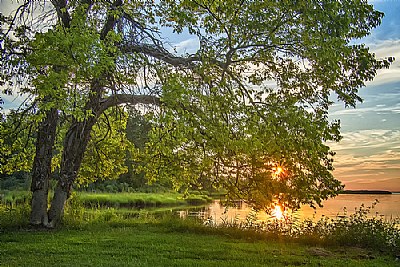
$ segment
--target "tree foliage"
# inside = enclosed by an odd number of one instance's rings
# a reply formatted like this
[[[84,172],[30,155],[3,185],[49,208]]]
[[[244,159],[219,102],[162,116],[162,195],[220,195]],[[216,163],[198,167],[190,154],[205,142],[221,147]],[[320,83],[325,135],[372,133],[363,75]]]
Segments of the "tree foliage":
[[[132,142],[127,139],[126,125],[128,118],[128,114],[125,112],[113,110],[113,112],[106,111],[99,119],[97,123],[92,130],[91,139],[82,162],[82,166],[76,182],[80,184],[86,185],[98,180],[112,179],[116,179],[121,175],[128,171],[128,166],[126,166],[126,160],[128,160],[128,154],[132,159],[138,153]]]
[[[101,115],[93,129],[91,136],[90,142],[83,158],[82,167],[76,182],[78,186],[87,184],[98,180],[111,179],[115,179],[128,170],[125,162],[127,158],[127,153],[133,157],[138,153],[132,142],[127,139],[126,124],[128,117],[128,113],[124,111],[114,109],[110,109]],[[2,163],[0,167],[1,173],[13,174],[16,170],[29,172],[32,171],[32,166],[35,155],[35,135],[38,125],[33,123],[33,114],[22,116],[13,110],[0,125],[2,127],[0,132],[1,152]],[[67,121],[63,121],[59,127],[57,135],[57,139],[54,148],[54,157],[52,160],[52,168],[55,177],[60,167],[63,146],[62,142],[69,125]]]
[[[226,188],[230,199],[243,199],[259,208],[265,208],[277,201],[284,203],[290,207],[297,207],[301,204],[320,204],[321,200],[334,195],[343,187],[332,175],[332,152],[325,142],[340,140],[339,121],[328,121],[328,110],[331,103],[330,96],[333,92],[348,106],[355,106],[359,99],[358,90],[375,77],[377,70],[389,66],[391,60],[377,60],[365,45],[353,45],[352,40],[364,37],[379,24],[383,15],[365,1],[313,1],[309,0],[293,1],[200,0],[162,1],[153,2],[120,0],[44,1],[25,0],[14,17],[1,16],[2,26],[2,52],[1,81],[9,94],[16,84],[23,93],[30,94],[35,105],[35,121],[39,125],[35,159],[40,158],[38,151],[47,144],[39,138],[41,134],[54,135],[49,125],[56,123],[62,146],[57,149],[61,156],[59,162],[60,176],[49,217],[58,217],[73,184],[88,171],[110,176],[123,170],[122,162],[106,163],[94,140],[105,135],[102,150],[107,150],[113,155],[120,153],[115,146],[125,147],[125,137],[120,134],[126,120],[107,121],[107,109],[129,103],[147,113],[153,125],[145,149],[141,150],[142,168],[149,180],[171,179],[177,188],[190,186],[206,179],[214,185]],[[164,29],[172,29],[176,34],[187,33],[198,40],[199,48],[192,54],[171,52],[163,35]],[[26,12],[40,7],[41,3],[46,3],[39,16],[27,17]],[[32,191],[45,190],[40,181]],[[34,161],[33,166],[49,165],[44,162]],[[85,151],[97,157],[84,159]],[[94,167],[95,162],[104,161],[103,167]],[[106,129],[113,129],[110,135],[104,134]],[[96,123],[109,126],[96,128]],[[34,21],[43,22],[39,27]],[[60,130],[66,124],[66,131]]]
[[[6,173],[11,174],[17,171],[23,171],[30,172],[33,162],[33,156],[35,152],[35,148],[34,144],[35,140],[35,131],[37,126],[35,122],[31,120],[31,117],[28,112],[21,114],[16,111],[12,111],[4,118],[3,118],[0,124],[0,173]]]

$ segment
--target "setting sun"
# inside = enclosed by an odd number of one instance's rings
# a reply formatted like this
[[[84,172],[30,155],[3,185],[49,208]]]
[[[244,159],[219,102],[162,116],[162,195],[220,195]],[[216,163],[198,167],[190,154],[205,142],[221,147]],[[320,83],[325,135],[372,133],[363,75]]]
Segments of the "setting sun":
[[[274,174],[274,175],[278,176],[284,173],[284,169],[280,166],[279,165],[273,168]]]
[[[272,211],[272,213],[271,213],[273,217],[279,220],[283,219],[284,217],[284,216],[281,206],[277,205],[276,205]]]

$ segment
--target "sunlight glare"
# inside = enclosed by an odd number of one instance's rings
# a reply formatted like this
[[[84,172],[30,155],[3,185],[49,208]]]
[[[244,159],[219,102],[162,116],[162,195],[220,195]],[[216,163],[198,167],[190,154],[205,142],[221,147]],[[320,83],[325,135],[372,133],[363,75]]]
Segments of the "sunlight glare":
[[[277,177],[278,176],[283,173],[284,173],[284,169],[280,166],[279,165],[277,166],[274,168],[273,167],[274,173]]]
[[[281,206],[277,205],[276,205],[273,210],[271,214],[272,214],[273,217],[279,220],[283,219],[284,217],[284,216]]]

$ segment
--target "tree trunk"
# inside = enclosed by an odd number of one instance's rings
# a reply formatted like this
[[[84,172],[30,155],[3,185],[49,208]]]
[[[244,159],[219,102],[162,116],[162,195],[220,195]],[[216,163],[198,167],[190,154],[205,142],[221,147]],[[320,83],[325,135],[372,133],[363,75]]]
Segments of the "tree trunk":
[[[63,188],[60,184],[60,181],[57,185],[56,190],[55,188],[54,196],[51,203],[51,207],[48,213],[49,222],[46,226],[49,228],[54,228],[59,222],[60,221],[63,214],[65,205],[68,198],[70,194],[70,189]]]
[[[97,119],[92,117],[82,122],[78,122],[76,121],[72,123],[67,133],[65,138],[62,158],[60,168],[60,175],[48,215],[49,222],[48,227],[56,227],[62,216],[66,202],[70,195],[72,186],[76,179],[82,162],[87,145],[90,139],[90,134],[93,126]]]
[[[30,223],[33,225],[46,225],[48,221],[47,213],[48,205],[48,190],[51,173],[51,168],[52,152],[56,136],[56,129],[58,121],[58,110],[53,108],[48,111],[44,120],[40,124],[37,134],[36,145],[36,152],[32,169],[32,180],[31,187],[32,195],[31,210]]]

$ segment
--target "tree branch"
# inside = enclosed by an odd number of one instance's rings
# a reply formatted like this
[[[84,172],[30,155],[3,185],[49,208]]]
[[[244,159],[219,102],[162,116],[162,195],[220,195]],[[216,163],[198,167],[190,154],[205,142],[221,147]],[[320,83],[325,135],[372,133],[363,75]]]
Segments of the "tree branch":
[[[113,106],[116,106],[122,104],[134,104],[132,105],[139,104],[147,104],[160,105],[160,101],[159,97],[146,95],[140,95],[120,94],[116,94],[110,96],[106,98],[101,101],[99,109],[96,112],[96,116],[100,116],[105,110]]]
[[[71,17],[67,10],[67,0],[51,0],[51,2],[55,8],[58,16],[61,20],[64,27],[69,28],[71,20]]]
[[[116,0],[108,11],[108,15],[105,23],[101,31],[100,35],[100,39],[103,40],[104,40],[108,33],[109,32],[112,30],[116,23],[119,18],[115,16],[116,15],[112,12],[114,11],[123,4],[122,0]]]
[[[155,45],[145,44],[123,44],[119,46],[121,52],[126,53],[141,53],[154,58],[165,62],[173,66],[178,67],[186,67],[191,69],[195,67],[194,63],[202,60],[196,56],[182,57],[176,56],[172,54],[165,49],[161,47]]]

